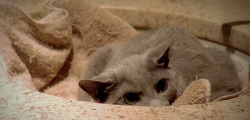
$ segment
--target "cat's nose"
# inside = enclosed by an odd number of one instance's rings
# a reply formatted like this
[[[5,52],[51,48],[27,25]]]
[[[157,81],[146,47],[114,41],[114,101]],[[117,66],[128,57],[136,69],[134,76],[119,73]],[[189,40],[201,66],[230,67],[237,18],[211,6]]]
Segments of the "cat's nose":
[[[169,106],[169,102],[162,102],[162,101],[157,99],[153,99],[150,103],[150,106],[156,106],[154,107],[159,106]]]

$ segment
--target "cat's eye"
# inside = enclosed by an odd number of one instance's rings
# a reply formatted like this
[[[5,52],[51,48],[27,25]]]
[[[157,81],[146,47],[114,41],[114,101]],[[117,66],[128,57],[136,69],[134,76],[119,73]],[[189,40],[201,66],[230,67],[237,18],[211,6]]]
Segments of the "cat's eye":
[[[139,98],[140,99],[138,94],[136,93],[127,93],[123,95],[122,100],[125,104],[132,105],[136,103],[138,100],[139,102]]]
[[[160,80],[159,80],[155,87],[156,91],[159,93],[165,92],[166,91],[168,86],[167,79],[162,79]]]

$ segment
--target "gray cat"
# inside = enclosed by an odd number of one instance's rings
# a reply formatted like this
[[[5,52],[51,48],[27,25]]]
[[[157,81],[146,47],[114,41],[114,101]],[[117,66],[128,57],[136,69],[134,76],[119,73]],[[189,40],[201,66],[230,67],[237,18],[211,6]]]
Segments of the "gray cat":
[[[119,104],[151,106],[157,106],[170,105],[182,94],[185,89],[192,81],[196,80],[196,77],[207,79],[211,82],[211,101],[221,96],[234,93],[240,90],[240,82],[234,65],[229,56],[223,53],[213,49],[203,47],[195,38],[185,31],[176,27],[163,27],[155,30],[151,30],[138,35],[124,43],[108,45],[97,50],[93,55],[88,65],[84,78],[79,83],[80,88],[86,92],[97,102],[104,103]]]

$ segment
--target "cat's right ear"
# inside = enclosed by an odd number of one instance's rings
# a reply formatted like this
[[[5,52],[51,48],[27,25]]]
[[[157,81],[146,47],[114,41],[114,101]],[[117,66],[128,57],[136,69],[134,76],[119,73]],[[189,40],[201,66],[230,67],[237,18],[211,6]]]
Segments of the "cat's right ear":
[[[82,80],[78,83],[80,87],[80,88],[84,90],[86,92],[96,101],[101,102],[105,102],[111,90],[112,91],[116,85],[115,83],[108,81],[110,82],[103,82],[91,80]]]

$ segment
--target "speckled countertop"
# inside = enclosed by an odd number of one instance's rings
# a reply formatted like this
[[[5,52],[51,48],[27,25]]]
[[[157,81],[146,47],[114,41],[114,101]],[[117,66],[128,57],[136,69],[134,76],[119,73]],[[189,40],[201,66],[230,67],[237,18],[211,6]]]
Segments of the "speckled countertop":
[[[109,11],[120,17],[132,25],[138,28],[153,28],[158,27],[164,25],[176,25],[181,26],[187,29],[199,38],[206,39],[227,45],[238,49],[246,53],[250,54],[250,0],[237,0],[239,1],[231,0],[191,0],[118,0],[92,0],[91,2],[100,6],[100,7]],[[221,28],[224,27],[224,30]]]
[[[250,94],[238,97],[238,98],[225,101],[206,104],[188,106],[172,107],[151,107],[125,106],[102,104],[85,102],[61,98],[41,93],[20,87],[15,86],[14,84],[0,81],[0,92],[1,90],[0,99],[0,119],[54,119],[63,119],[67,120],[72,119],[89,119],[93,120],[104,119],[123,119],[127,120],[132,119],[141,119],[143,120],[148,119],[152,120],[161,119],[170,119],[168,120],[177,119],[188,119],[192,120],[197,119],[197,120],[204,119],[219,119],[217,120],[226,119],[241,119],[241,120],[250,118]]]

